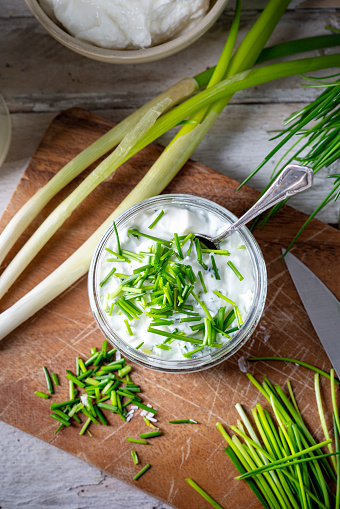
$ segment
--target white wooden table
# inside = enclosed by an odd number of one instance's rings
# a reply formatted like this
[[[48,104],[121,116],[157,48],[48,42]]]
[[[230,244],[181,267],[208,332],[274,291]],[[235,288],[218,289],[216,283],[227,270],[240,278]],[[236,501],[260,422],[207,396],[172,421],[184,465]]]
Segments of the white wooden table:
[[[179,54],[162,61],[143,65],[116,66],[88,60],[71,52],[52,39],[30,14],[22,0],[1,0],[0,12],[0,90],[5,97],[12,115],[13,134],[11,147],[6,162],[0,170],[0,214],[4,209],[45,129],[58,112],[71,106],[80,106],[96,112],[116,122],[174,82],[186,76],[192,76],[216,62],[224,43],[231,18],[231,12],[228,8],[214,27],[199,41]],[[23,507],[28,509],[53,508],[77,509],[110,507],[116,509],[164,509],[168,506],[57,449],[0,422],[0,509]],[[240,181],[247,176],[268,152],[272,145],[268,140],[268,131],[281,128],[283,119],[319,94],[320,90],[300,87],[301,77],[293,77],[242,92],[236,96],[194,154],[195,159]],[[271,39],[271,43],[325,33],[324,24],[340,28],[340,0],[294,0]],[[297,197],[292,204],[306,213],[311,213],[332,185],[331,179],[325,179],[329,170],[319,174],[312,190]],[[244,35],[266,0],[244,0],[240,37]],[[337,223],[339,206],[335,204],[325,209],[319,217],[327,223]],[[271,162],[250,184],[257,189],[263,189],[273,166]],[[164,145],[172,136],[166,134],[161,141]],[[330,171],[340,168],[339,164]]]

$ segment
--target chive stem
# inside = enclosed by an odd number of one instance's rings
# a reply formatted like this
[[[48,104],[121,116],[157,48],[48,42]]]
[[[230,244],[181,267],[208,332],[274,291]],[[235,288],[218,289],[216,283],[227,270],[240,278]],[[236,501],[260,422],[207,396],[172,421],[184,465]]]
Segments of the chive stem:
[[[215,275],[215,279],[217,280],[221,280],[218,270],[215,260],[214,256],[212,255],[211,254],[212,267]]]
[[[113,227],[115,232],[117,244],[117,249],[119,257],[120,256],[122,256],[122,251],[120,243],[118,231],[116,225],[114,221],[113,222]]]
[[[46,367],[43,367],[43,371],[45,376],[48,389],[49,394],[53,394],[54,393],[53,386],[51,379],[51,378],[48,371]]]
[[[154,229],[153,228],[158,222],[164,214],[164,210],[161,210],[161,211],[155,219],[150,225],[148,228],[150,229]]]
[[[223,509],[221,505],[220,505],[209,495],[196,483],[191,479],[189,478],[185,478],[186,482],[193,488],[206,500],[215,508],[218,509]]]
[[[159,430],[157,431],[146,433],[141,433],[140,436],[142,439],[146,439],[156,437],[162,435],[162,432]]]
[[[322,375],[330,380],[331,379],[331,375],[323,370],[307,363],[306,362],[295,359],[282,357],[272,356],[264,356],[266,357],[249,358],[246,360],[251,362],[256,361],[266,361],[270,360],[277,361],[283,361],[292,363],[300,365],[318,373]],[[334,379],[334,382],[339,385],[340,383],[339,379]]]
[[[232,270],[239,280],[242,281],[244,278],[237,268],[235,266],[231,261],[228,261],[227,264]]]
[[[151,466],[149,463],[143,467],[133,478],[134,481],[135,479],[135,481],[139,479]]]
[[[40,391],[35,391],[34,393],[35,395],[44,399],[49,399],[50,396],[48,396],[50,395]]]
[[[53,383],[57,386],[61,385],[60,384],[58,376],[56,373],[52,373],[52,375]]]
[[[136,451],[135,450],[131,450],[131,453],[134,464],[137,465],[139,462],[138,456]]]
[[[145,440],[136,439],[129,437],[128,437],[125,439],[129,442],[141,444],[145,445],[149,443]]]
[[[198,424],[195,420],[191,419],[186,419],[182,420],[171,420],[167,422],[175,424],[189,423],[194,424]]]

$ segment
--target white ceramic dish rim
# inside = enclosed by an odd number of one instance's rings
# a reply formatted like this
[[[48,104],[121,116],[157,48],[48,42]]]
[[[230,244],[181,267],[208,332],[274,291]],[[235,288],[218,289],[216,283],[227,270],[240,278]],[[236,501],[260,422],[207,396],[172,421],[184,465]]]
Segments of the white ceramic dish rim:
[[[24,0],[32,13],[45,29],[57,40],[70,49],[84,56],[105,62],[118,64],[123,63],[145,63],[167,57],[185,48],[194,42],[206,32],[214,23],[223,11],[229,0],[217,0],[200,22],[192,28],[183,34],[171,40],[154,47],[138,50],[117,50],[102,48],[95,46],[75,38],[60,27],[47,15],[37,0]]]
[[[143,366],[160,371],[182,373],[202,370],[216,365],[225,360],[235,353],[245,344],[258,324],[264,308],[267,290],[267,276],[265,262],[261,251],[254,237],[245,226],[239,232],[247,247],[254,266],[255,286],[253,304],[241,329],[229,342],[211,354],[207,354],[196,359],[170,360],[148,355],[136,349],[124,341],[111,328],[106,315],[102,308],[98,291],[100,278],[99,271],[99,263],[103,250],[107,246],[109,238],[114,234],[113,226],[109,226],[99,242],[91,261],[88,277],[88,290],[91,310],[103,334],[110,342],[115,347],[125,356],[131,360]],[[117,218],[116,225],[118,229],[134,216],[144,209],[152,208],[156,206],[175,205],[184,206],[182,205],[200,206],[218,215],[227,221],[236,221],[236,216],[223,207],[209,200],[195,196],[180,194],[168,194],[147,199],[129,208]]]

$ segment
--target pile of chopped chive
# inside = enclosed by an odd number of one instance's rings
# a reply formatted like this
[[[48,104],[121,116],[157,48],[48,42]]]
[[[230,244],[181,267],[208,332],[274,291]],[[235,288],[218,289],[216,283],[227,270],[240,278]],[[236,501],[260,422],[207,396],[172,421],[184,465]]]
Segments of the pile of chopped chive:
[[[137,395],[142,389],[130,379],[131,366],[126,363],[124,358],[113,360],[117,349],[107,350],[108,343],[105,339],[100,352],[95,348],[91,349],[90,357],[85,361],[78,357],[76,359],[76,367],[75,374],[68,369],[66,377],[69,382],[69,400],[58,403],[54,401],[51,405],[51,417],[60,423],[55,433],[59,432],[63,427],[70,427],[72,420],[82,423],[81,416],[85,417],[85,422],[79,434],[83,435],[86,431],[90,434],[88,428],[91,423],[98,424],[102,422],[105,426],[108,422],[103,412],[105,410],[119,415],[122,420],[127,421],[131,419],[133,410],[127,411],[127,406],[131,404],[154,415],[158,411],[142,403],[142,399]],[[49,393],[53,394],[52,381],[46,368],[44,368]],[[36,391],[36,395],[47,399],[49,395],[40,391]],[[57,386],[60,379],[53,373],[52,378]],[[81,389],[83,393],[79,394]]]
[[[136,262],[141,265],[128,273],[118,272],[117,267],[112,268],[99,284],[103,288],[111,278],[118,278],[119,284],[112,293],[106,292],[102,302],[103,309],[110,317],[114,313],[122,314],[128,335],[133,337],[135,321],[145,314],[150,320],[146,331],[164,339],[155,347],[162,350],[171,350],[171,344],[175,341],[185,342],[183,356],[189,358],[207,347],[218,348],[225,342],[225,338],[230,339],[232,334],[241,328],[243,322],[237,303],[215,290],[215,295],[224,300],[226,304],[218,309],[216,316],[211,316],[204,299],[207,289],[205,278],[213,277],[217,280],[221,280],[215,258],[217,255],[230,256],[230,251],[215,249],[207,249],[193,233],[181,237],[176,232],[170,241],[142,232],[135,228],[128,228],[128,235],[145,238],[153,242],[148,251],[132,252],[122,248],[117,229],[114,223],[117,251],[105,247],[110,256],[106,262]],[[196,253],[197,260],[201,268],[196,274],[190,264],[183,262],[189,257],[194,249]],[[241,282],[244,278],[232,262],[228,260],[226,264]],[[192,322],[190,336],[181,330],[181,324]],[[164,215],[163,209],[149,227],[151,230]],[[136,348],[141,348],[145,342],[141,342]],[[164,330],[164,326],[168,328],[173,326],[172,330]],[[203,260],[204,255],[208,256],[209,260]]]
[[[303,363],[315,371],[315,384],[316,400],[322,428],[326,439],[318,444],[308,429],[299,410],[290,382],[287,383],[289,398],[279,385],[273,385],[266,376],[261,385],[251,374],[246,375],[271,405],[275,417],[275,421],[268,411],[259,404],[251,411],[255,425],[252,424],[240,404],[235,405],[241,419],[236,426],[229,426],[236,434],[230,437],[221,424],[217,422],[217,427],[227,441],[228,445],[225,451],[240,474],[236,479],[244,479],[265,508],[299,509],[328,508],[334,507],[338,509],[340,505],[340,457],[339,438],[340,422],[335,393],[335,382],[334,369],[329,375],[314,367]],[[335,452],[333,452],[322,404],[319,378],[321,374],[330,378],[333,413]],[[330,488],[332,481],[336,481],[336,495]],[[329,450],[325,455],[321,448],[327,446]],[[276,419],[278,429],[274,424]]]

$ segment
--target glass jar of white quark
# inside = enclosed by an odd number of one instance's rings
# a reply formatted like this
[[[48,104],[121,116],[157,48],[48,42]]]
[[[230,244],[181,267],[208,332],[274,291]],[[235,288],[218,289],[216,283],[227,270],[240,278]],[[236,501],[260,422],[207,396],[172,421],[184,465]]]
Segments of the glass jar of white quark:
[[[206,199],[189,195],[172,194],[154,197],[141,202],[125,211],[115,222],[122,252],[120,256],[116,233],[112,224],[102,237],[92,258],[88,279],[88,287],[91,310],[105,338],[128,359],[151,369],[168,372],[188,372],[202,370],[216,365],[233,355],[249,339],[258,323],[264,308],[267,289],[267,275],[263,255],[253,236],[245,226],[218,245],[219,252],[211,252],[203,245],[201,253],[191,233],[215,236],[224,230],[237,219],[230,211]]]

